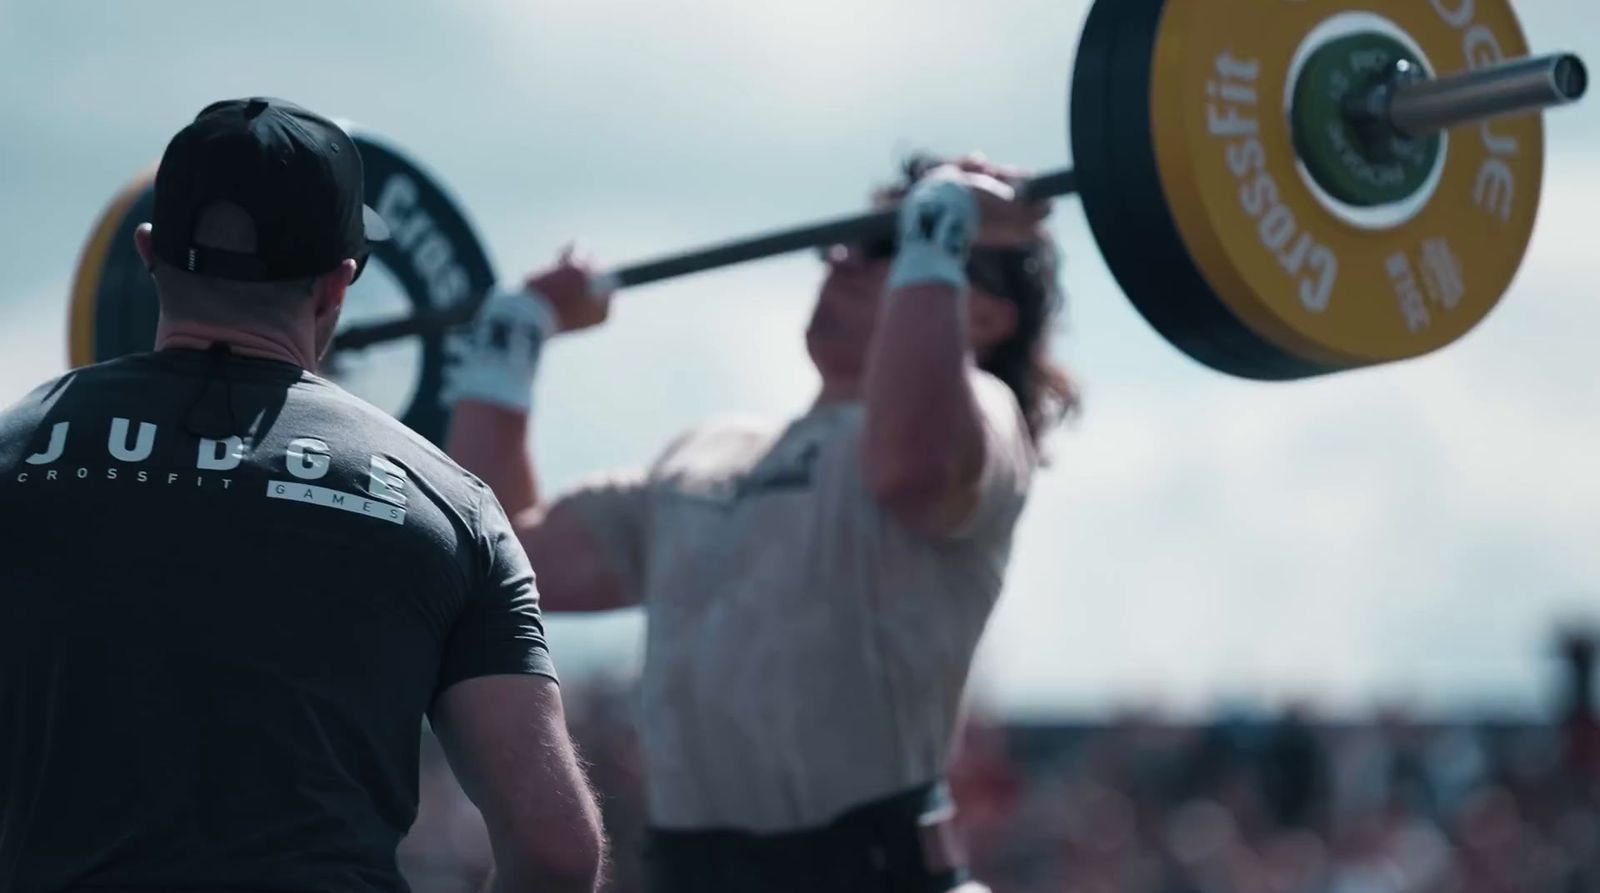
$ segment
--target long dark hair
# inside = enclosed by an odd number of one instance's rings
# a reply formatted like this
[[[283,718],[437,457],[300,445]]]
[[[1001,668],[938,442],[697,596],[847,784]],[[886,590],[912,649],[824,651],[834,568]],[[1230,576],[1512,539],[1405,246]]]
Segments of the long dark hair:
[[[1036,242],[1022,249],[974,249],[970,266],[975,285],[1016,306],[1016,327],[1011,336],[978,358],[979,367],[1005,383],[1017,399],[1036,447],[1051,428],[1081,411],[1081,394],[1069,372],[1049,356],[1049,335],[1065,307],[1066,295],[1059,282],[1061,254],[1042,228]],[[903,162],[903,179],[896,191],[902,192],[947,159],[919,152]]]

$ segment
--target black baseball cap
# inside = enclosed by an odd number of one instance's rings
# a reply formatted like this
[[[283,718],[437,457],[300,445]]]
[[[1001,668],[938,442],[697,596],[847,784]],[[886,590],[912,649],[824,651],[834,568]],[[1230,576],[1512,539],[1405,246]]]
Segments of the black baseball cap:
[[[355,258],[363,269],[373,242],[388,239],[388,229],[381,217],[364,203],[364,169],[359,150],[348,133],[335,123],[293,103],[274,98],[254,97],[219,101],[206,107],[170,141],[157,170],[154,192],[153,249],[155,256],[179,269],[206,276],[242,281],[274,281],[317,276],[333,269],[345,258]],[[203,212],[225,202],[247,214],[254,239],[253,251],[198,243],[196,230]]]

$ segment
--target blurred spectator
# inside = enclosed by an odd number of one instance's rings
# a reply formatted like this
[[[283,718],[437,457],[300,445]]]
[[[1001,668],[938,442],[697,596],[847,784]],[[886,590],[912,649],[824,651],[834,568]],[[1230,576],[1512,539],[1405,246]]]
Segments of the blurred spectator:
[[[1596,797],[1593,638],[1563,641],[1564,694],[1557,720],[1547,725],[1471,722],[1422,723],[1398,709],[1387,709],[1362,722],[1318,722],[1306,705],[1292,705],[1274,717],[1225,716],[1201,725],[1165,723],[1149,715],[1127,715],[1096,724],[1009,724],[976,712],[963,733],[951,777],[964,833],[980,877],[1003,893],[1600,893],[1600,804]],[[601,799],[613,848],[608,891],[641,891],[638,853],[644,812],[630,686],[620,679],[567,684],[571,725]],[[416,893],[465,893],[480,883],[489,861],[481,825],[430,740],[424,750],[423,806],[401,859]]]

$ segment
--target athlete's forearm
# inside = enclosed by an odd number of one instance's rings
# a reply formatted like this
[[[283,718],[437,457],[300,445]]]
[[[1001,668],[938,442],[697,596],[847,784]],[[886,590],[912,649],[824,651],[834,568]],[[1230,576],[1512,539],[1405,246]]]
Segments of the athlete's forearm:
[[[561,330],[559,315],[549,299],[531,287],[497,287],[487,295],[450,378],[446,393],[454,411],[446,444],[446,454],[487,483],[508,515],[515,518],[538,506],[536,479],[527,447],[535,379],[545,344]]]
[[[981,416],[969,375],[972,366],[965,295],[949,284],[924,282],[905,286],[887,295],[868,357],[865,385],[867,463],[878,488],[916,502],[919,494],[933,500],[943,495],[982,464],[983,437]]]
[[[904,519],[920,526],[942,523],[955,496],[982,471],[984,445],[981,416],[969,377],[971,358],[966,262],[979,219],[978,202],[966,185],[947,178],[930,178],[914,186],[898,213],[899,246],[869,352],[864,386],[866,403],[865,462],[868,481],[878,498]]]

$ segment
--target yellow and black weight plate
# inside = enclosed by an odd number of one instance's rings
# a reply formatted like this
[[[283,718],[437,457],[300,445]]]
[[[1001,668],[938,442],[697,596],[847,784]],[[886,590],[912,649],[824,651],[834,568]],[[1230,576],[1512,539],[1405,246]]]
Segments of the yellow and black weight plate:
[[[1507,0],[1478,0],[1474,4],[1396,3],[1373,0],[1311,0],[1265,4],[1252,0],[1168,0],[1162,6],[1150,74],[1151,122],[1157,172],[1170,214],[1194,267],[1222,305],[1260,341],[1316,370],[1347,369],[1419,357],[1458,340],[1490,312],[1508,288],[1526,252],[1542,188],[1543,120],[1534,114],[1455,128],[1447,135],[1438,171],[1427,189],[1386,222],[1352,215],[1318,190],[1297,157],[1288,108],[1295,89],[1296,61],[1305,58],[1309,40],[1337,39],[1337,21],[1395,35],[1423,55],[1428,69],[1441,76],[1528,53],[1526,40]],[[1123,0],[1131,6],[1154,5],[1152,0]]]
[[[1113,275],[1141,315],[1169,342],[1200,363],[1231,375],[1270,380],[1295,379],[1330,370],[1279,348],[1243,325],[1197,269],[1177,229],[1161,185],[1152,135],[1152,54],[1164,6],[1163,0],[1102,0],[1092,8],[1080,41],[1072,87],[1070,132],[1083,206],[1096,241]]]
[[[399,316],[421,315],[478,300],[495,281],[490,260],[464,213],[433,176],[395,147],[371,133],[351,127],[364,162],[366,199],[389,224],[393,237],[377,246],[362,276],[347,296],[340,327]],[[122,189],[96,222],[79,262],[72,288],[69,316],[69,362],[75,367],[152,349],[159,315],[153,283],[134,247],[133,231],[152,217],[154,168],[149,168]],[[450,413],[440,397],[453,357],[445,345],[452,332],[435,327],[415,337],[358,350],[334,352],[321,371],[437,444],[446,433]]]
[[[134,248],[133,231],[152,216],[154,167],[139,173],[119,191],[97,220],[79,258],[70,296],[68,338],[69,365],[75,367],[139,350],[147,350],[154,336],[157,317],[155,295],[144,267]]]

